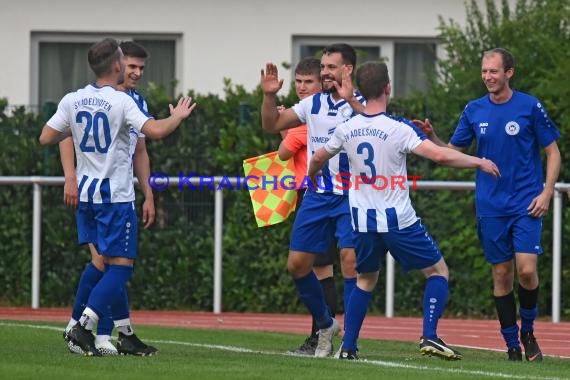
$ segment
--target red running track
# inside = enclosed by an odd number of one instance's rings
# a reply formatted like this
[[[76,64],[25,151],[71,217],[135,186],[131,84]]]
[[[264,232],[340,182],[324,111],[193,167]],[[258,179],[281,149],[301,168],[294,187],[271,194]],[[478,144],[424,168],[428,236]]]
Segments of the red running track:
[[[170,311],[131,311],[131,318],[135,325],[148,325],[206,329],[268,331],[307,334],[310,327],[310,317],[305,315],[225,313],[217,314],[202,312]],[[439,321],[438,333],[447,343],[454,346],[506,351],[505,345],[500,335],[498,321],[485,320],[443,319]],[[417,342],[421,334],[422,320],[418,318],[367,316],[360,334],[362,338],[411,342]],[[570,358],[570,322],[555,323],[538,321],[535,324],[535,334],[542,350],[545,355]],[[63,329],[71,313],[69,309],[57,308],[0,308],[0,320],[15,320],[61,322]],[[342,315],[337,318],[342,323]]]

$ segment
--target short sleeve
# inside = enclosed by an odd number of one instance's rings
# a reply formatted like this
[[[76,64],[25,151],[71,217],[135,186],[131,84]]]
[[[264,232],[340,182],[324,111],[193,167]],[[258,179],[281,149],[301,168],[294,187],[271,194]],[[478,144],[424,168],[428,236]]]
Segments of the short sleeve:
[[[468,104],[462,113],[457,126],[452,137],[451,136],[450,143],[455,146],[463,148],[470,146],[475,136],[473,130],[471,123],[469,119],[469,106]]]
[[[560,138],[560,133],[554,123],[550,118],[546,110],[542,104],[537,101],[533,108],[532,112],[534,120],[534,128],[537,139],[539,143],[543,148],[549,145]]]
[[[64,132],[68,130],[71,126],[70,113],[70,104],[71,98],[69,94],[62,98],[58,105],[56,113],[46,122],[48,126],[60,132]]]
[[[282,142],[284,147],[288,150],[294,154],[298,152],[298,151],[302,149],[306,149],[307,143],[307,130],[306,126],[300,126],[295,128],[289,129],[286,136]]]
[[[125,94],[125,115],[128,125],[132,127],[137,133],[141,134],[141,130],[144,124],[151,118],[140,109],[138,105],[133,98]]]
[[[424,133],[412,123],[406,120],[402,120],[401,123],[405,124],[396,130],[403,135],[398,139],[397,139],[401,144],[399,148],[400,151],[407,154],[411,152],[419,146],[423,141],[427,139]]]

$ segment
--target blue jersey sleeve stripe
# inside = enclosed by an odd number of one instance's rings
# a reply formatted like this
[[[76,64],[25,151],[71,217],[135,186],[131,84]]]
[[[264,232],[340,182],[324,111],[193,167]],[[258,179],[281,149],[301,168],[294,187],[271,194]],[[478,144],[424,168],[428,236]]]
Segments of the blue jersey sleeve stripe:
[[[422,131],[409,120],[404,118],[394,116],[389,114],[385,114],[386,116],[387,117],[398,122],[400,122],[410,127],[416,134],[421,140],[425,140],[427,137]],[[375,115],[371,115],[371,117],[377,116]]]
[[[148,117],[152,117],[147,110],[146,103],[146,102],[143,96],[138,93],[134,90],[132,90],[127,92],[128,95],[134,100],[138,107],[144,115]]]

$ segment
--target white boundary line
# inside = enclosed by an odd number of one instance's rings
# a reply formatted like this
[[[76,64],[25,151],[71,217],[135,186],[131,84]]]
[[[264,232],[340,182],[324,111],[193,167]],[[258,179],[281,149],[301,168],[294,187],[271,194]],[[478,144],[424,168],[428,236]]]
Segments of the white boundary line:
[[[394,362],[378,360],[360,360],[358,361],[350,361],[351,364],[371,364],[383,367],[423,370],[435,372],[462,374],[489,377],[526,380],[526,379],[545,380],[564,380],[567,378],[549,377],[523,376],[515,376],[511,373],[493,372],[436,367],[421,365],[406,364],[399,362]],[[256,350],[240,347],[220,345],[187,342],[168,340],[156,340],[148,339],[147,341],[153,343],[179,345],[240,353],[257,354],[280,356],[298,356],[293,354],[280,352]],[[18,327],[49,330],[64,332],[63,328],[45,325],[37,325],[17,323],[0,322],[0,326],[11,327]],[[323,358],[326,360],[339,360],[332,358]],[[298,355],[304,358],[309,357]],[[322,360],[321,358],[315,360]]]

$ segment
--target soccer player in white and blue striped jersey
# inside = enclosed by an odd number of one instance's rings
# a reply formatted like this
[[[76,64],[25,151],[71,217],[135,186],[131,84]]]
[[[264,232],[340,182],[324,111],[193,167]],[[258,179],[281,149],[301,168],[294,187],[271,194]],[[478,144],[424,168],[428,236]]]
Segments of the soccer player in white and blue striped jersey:
[[[542,353],[534,335],[534,322],[538,315],[538,303],[539,281],[537,267],[538,258],[542,253],[541,238],[543,217],[547,213],[561,165],[561,157],[557,143],[560,133],[539,100],[525,93],[511,89],[510,80],[515,72],[514,56],[505,48],[495,48],[483,53],[481,68],[481,78],[488,90],[488,94],[467,104],[448,146],[459,150],[469,147],[474,139],[477,145],[477,155],[492,159],[500,165],[503,175],[499,181],[492,181],[478,172],[476,179],[475,200],[479,238],[487,261],[492,265],[493,295],[500,325],[500,330],[506,344],[508,359],[512,361],[522,361],[521,342],[524,348],[526,360],[534,362],[542,361]],[[413,120],[436,144],[445,145],[435,134],[428,119],[424,121]],[[518,277],[518,291],[519,313],[521,320],[519,341],[519,326],[517,322],[517,306],[514,291],[515,269]],[[541,148],[546,155],[546,179],[542,169]]]
[[[128,298],[126,288],[123,294],[123,301],[124,306],[120,315],[115,316],[115,323],[111,315],[100,318],[97,324],[97,333],[95,341],[95,345],[102,355],[130,354],[137,355],[151,355],[157,353],[157,349],[142,342],[135,334],[131,324],[128,305]],[[71,353],[83,354],[82,350],[69,339],[67,334],[77,322],[89,297],[91,291],[102,277],[105,270],[104,260],[93,244],[89,244],[91,259],[81,274],[72,308],[72,314],[64,333],[64,338]],[[143,134],[131,127],[130,132],[130,158],[132,157],[133,168],[144,196],[144,201],[142,205],[142,225],[145,229],[150,227],[154,222],[155,211],[153,194],[148,181],[150,174],[150,162],[146,148],[146,142]],[[125,58],[124,81],[116,88],[132,96],[142,112],[148,115],[148,106],[143,96],[135,90],[144,72],[148,53],[144,47],[133,41],[124,41],[119,44]],[[65,176],[64,193],[64,201],[66,205],[75,209],[78,205],[78,184],[74,160],[75,153],[71,137],[59,142],[61,161]],[[119,350],[110,342],[114,323],[119,333],[117,343]]]
[[[393,117],[385,113],[391,90],[387,68],[384,63],[372,62],[363,64],[358,70],[356,77],[358,87],[367,101],[364,112],[336,127],[330,140],[313,155],[308,171],[312,179],[323,168],[328,160],[344,151],[348,157],[350,169],[349,197],[357,261],[357,285],[352,294],[347,310],[345,331],[340,355],[340,359],[358,359],[356,342],[370,301],[372,292],[378,280],[381,258],[389,251],[404,270],[419,269],[426,278],[423,306],[424,316],[420,349],[423,354],[434,355],[450,359],[461,359],[461,354],[445,344],[437,335],[437,324],[444,310],[448,295],[448,268],[436,244],[416,214],[411,204],[407,180],[406,156],[411,152],[448,166],[467,168],[478,168],[491,177],[499,175],[498,169],[493,162],[464,154],[448,148],[440,147],[426,139],[425,135],[407,120]]]
[[[132,183],[132,166],[130,156],[130,127],[150,138],[157,139],[168,136],[190,115],[196,104],[188,97],[181,98],[175,107],[170,105],[170,117],[159,120],[153,119],[139,109],[133,98],[115,88],[124,78],[125,65],[123,53],[114,39],[108,38],[91,46],[88,53],[88,61],[97,78],[95,82],[78,91],[67,94],[60,102],[57,111],[45,125],[39,139],[41,145],[54,144],[71,134],[77,158],[77,175],[79,179],[79,205],[77,213],[78,239],[80,244],[92,243],[104,258],[108,268],[91,292],[87,304],[79,321],[69,332],[69,336],[87,355],[100,356],[91,330],[109,307],[114,315],[122,313],[122,292],[132,274],[134,261],[137,256],[138,225],[134,204],[134,191]]]
[[[325,302],[320,284],[312,269],[316,253],[321,256],[326,253],[336,235],[340,252],[341,271],[344,278],[344,304],[347,304],[356,282],[354,247],[347,196],[348,190],[339,186],[343,173],[348,173],[348,160],[346,154],[342,153],[324,168],[322,181],[317,188],[308,189],[295,219],[289,248],[288,269],[293,278],[300,298],[312,315],[319,329],[319,336],[315,356],[322,357],[332,353],[332,339],[340,330],[339,324],[330,314]],[[348,119],[363,109],[363,98],[352,89],[351,76],[356,63],[356,53],[349,44],[333,44],[324,48],[321,60],[321,72],[322,92],[305,98],[291,108],[278,113],[276,99],[276,94],[282,86],[283,81],[278,79],[277,67],[269,62],[261,75],[261,87],[264,94],[261,114],[263,129],[273,132],[295,127],[305,123],[308,129],[307,144],[308,161],[315,151],[327,142],[338,124]]]

